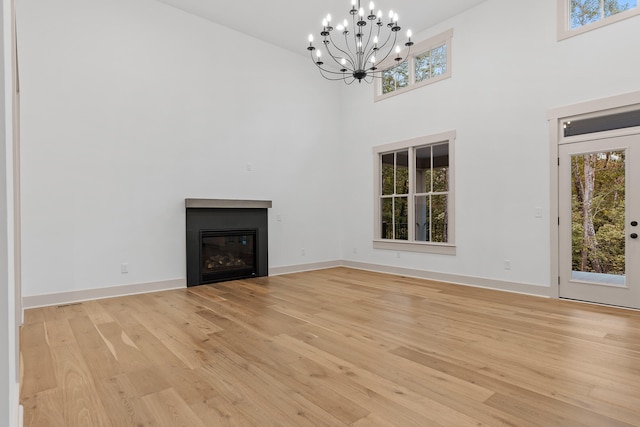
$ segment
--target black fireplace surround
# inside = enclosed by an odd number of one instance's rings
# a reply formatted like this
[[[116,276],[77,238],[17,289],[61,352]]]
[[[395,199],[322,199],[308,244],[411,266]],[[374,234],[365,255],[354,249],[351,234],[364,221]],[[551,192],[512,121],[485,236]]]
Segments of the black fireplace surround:
[[[245,201],[206,199],[186,199],[186,253],[187,287],[210,283],[246,278],[268,276],[268,221],[267,208],[271,208],[271,202],[263,201]]]

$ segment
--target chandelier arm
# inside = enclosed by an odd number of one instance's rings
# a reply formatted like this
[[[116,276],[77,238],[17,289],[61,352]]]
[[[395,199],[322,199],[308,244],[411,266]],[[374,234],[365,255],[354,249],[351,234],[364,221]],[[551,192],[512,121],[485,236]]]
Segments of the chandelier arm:
[[[392,44],[390,49],[389,49],[384,57],[378,61],[378,64],[380,64],[384,62],[390,56],[393,51],[393,46],[394,46],[397,39],[397,33],[398,32],[394,33],[394,39],[393,44]],[[385,45],[389,42],[390,36],[389,37],[385,43]],[[395,66],[393,67],[389,67],[391,68],[395,68]],[[398,66],[399,64],[395,65]],[[400,61],[403,62],[405,61]]]
[[[369,34],[368,36],[366,46],[365,44],[362,51],[366,53],[364,60],[364,64],[366,64],[375,52],[371,46],[371,50],[369,50],[369,46],[372,40],[373,28],[375,24],[374,25],[372,20],[369,25]]]
[[[345,76],[349,76],[352,75],[346,72],[335,71],[318,66],[318,69],[323,73],[325,73],[335,75]]]
[[[332,70],[322,66],[325,64],[321,64],[315,63],[318,69],[325,73],[344,76],[348,76],[352,75],[347,72],[338,71]]]
[[[353,52],[349,43],[349,38],[347,33],[345,33],[344,35],[346,50],[348,51],[346,52],[347,58],[346,56],[347,61],[351,64],[352,69],[356,69],[356,66],[354,58],[355,56]]]
[[[310,55],[312,62],[316,65],[318,69],[327,73],[343,75],[347,74],[339,71],[334,71],[323,67],[324,63],[320,63],[320,64],[314,59],[313,55],[313,51],[310,51]]]
[[[329,47],[329,45],[333,45],[337,50],[341,52],[345,55],[347,60],[353,64],[353,61],[351,61],[350,55],[342,49],[335,43],[334,43],[333,39],[329,33],[329,43],[324,45],[326,46],[327,51],[332,58],[338,65],[342,66],[342,65],[337,59],[331,51]]]
[[[327,72],[332,73],[319,67],[320,75],[327,80],[333,81],[337,81],[341,80],[345,81],[345,83],[350,84],[346,81],[348,80],[350,76],[344,73],[339,73],[343,75],[340,77],[332,76],[328,76],[323,73]]]
[[[359,42],[362,38],[357,36],[361,34],[361,28],[357,25],[358,19],[359,14],[353,14],[352,17],[353,28],[354,52],[355,50],[354,57],[354,70],[363,69],[361,62],[360,55],[360,51]],[[360,1],[358,1],[358,11],[360,8]]]
[[[323,71],[324,72],[334,74],[344,75],[345,73],[334,71],[324,68],[323,67],[324,64],[322,63],[319,64],[313,57],[313,53],[312,52],[310,53],[311,59],[312,61],[321,72],[321,75]]]
[[[388,35],[386,40],[380,45],[379,43],[379,50],[381,50],[385,48],[390,40],[392,35],[394,36],[394,40],[393,44],[395,44],[395,42],[397,39],[397,32],[390,31]],[[392,51],[393,47],[393,45],[391,48]]]
[[[384,44],[380,48],[379,43],[374,43],[375,49],[374,51],[373,47],[366,60],[368,61],[372,55],[377,55],[381,50],[381,48],[384,48]],[[377,24],[374,24],[378,27],[377,29],[376,36],[374,37],[378,37],[378,42],[379,42],[380,31],[382,26]],[[371,34],[373,31],[373,25],[372,25],[370,34],[369,38],[371,41]],[[377,62],[380,63],[379,59]]]

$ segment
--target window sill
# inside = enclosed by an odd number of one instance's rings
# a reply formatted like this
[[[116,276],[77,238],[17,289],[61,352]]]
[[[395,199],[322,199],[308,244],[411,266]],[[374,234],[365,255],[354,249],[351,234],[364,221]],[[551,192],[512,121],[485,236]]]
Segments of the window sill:
[[[428,253],[446,255],[456,255],[456,246],[451,244],[440,244],[416,242],[412,242],[396,240],[373,240],[373,248],[378,249],[413,252]]]

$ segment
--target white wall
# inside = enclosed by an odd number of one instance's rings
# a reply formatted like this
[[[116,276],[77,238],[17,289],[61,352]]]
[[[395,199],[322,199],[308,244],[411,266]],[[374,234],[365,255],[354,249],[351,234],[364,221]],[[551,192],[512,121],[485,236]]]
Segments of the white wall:
[[[0,97],[3,101],[0,105],[0,426],[18,426],[18,388],[16,349],[19,345],[19,338],[16,332],[16,312],[14,262],[13,172],[12,82],[11,43],[11,8],[9,0],[4,0],[0,8],[0,56],[2,63],[0,67]]]
[[[29,296],[185,278],[185,198],[273,199],[270,215],[270,267],[336,260],[340,258],[340,214],[325,207],[342,184],[335,169],[339,143],[334,123],[339,120],[339,110],[331,106],[339,93],[339,86],[323,81],[306,59],[152,0],[19,0],[18,19],[22,99],[23,296]],[[130,273],[121,275],[120,264],[128,263]]]
[[[184,197],[273,199],[270,215],[270,264],[271,268],[343,259],[356,262],[494,280],[506,283],[538,285],[544,294],[549,287],[549,145],[547,111],[551,108],[638,90],[637,81],[640,59],[636,54],[640,20],[639,16],[559,43],[556,38],[556,0],[531,2],[491,0],[414,38],[418,41],[453,27],[453,78],[374,104],[370,85],[342,85],[322,80],[304,55],[298,56],[150,0],[20,0],[18,9],[22,89],[23,295],[28,296],[184,278]],[[456,129],[456,256],[433,255],[372,249],[373,228],[372,147],[391,142]],[[129,263],[130,274],[120,274],[121,262]],[[543,208],[543,219],[534,218],[535,207]],[[512,270],[504,270],[505,259],[511,260]]]
[[[552,108],[638,90],[640,16],[559,43],[556,38],[556,0],[534,1],[490,0],[415,38],[420,41],[453,27],[453,77],[445,81],[376,103],[372,102],[371,87],[357,87],[344,100],[350,123],[373,123],[363,132],[363,126],[346,127],[346,160],[350,164],[344,182],[350,184],[345,201],[346,220],[343,237],[344,255],[348,260],[516,283],[549,286],[550,239],[549,184],[549,141],[547,111]],[[398,260],[396,252],[372,249],[373,223],[372,146],[456,129],[456,256],[430,255],[403,252]],[[534,218],[534,207],[543,208],[544,218]],[[512,270],[504,270],[504,260],[511,260]]]

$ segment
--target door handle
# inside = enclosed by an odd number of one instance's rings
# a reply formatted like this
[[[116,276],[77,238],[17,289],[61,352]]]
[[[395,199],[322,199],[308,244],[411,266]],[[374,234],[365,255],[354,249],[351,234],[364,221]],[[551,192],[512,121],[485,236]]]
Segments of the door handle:
[[[630,236],[632,239],[636,239],[638,238],[638,234],[637,233],[634,233],[630,234]]]

